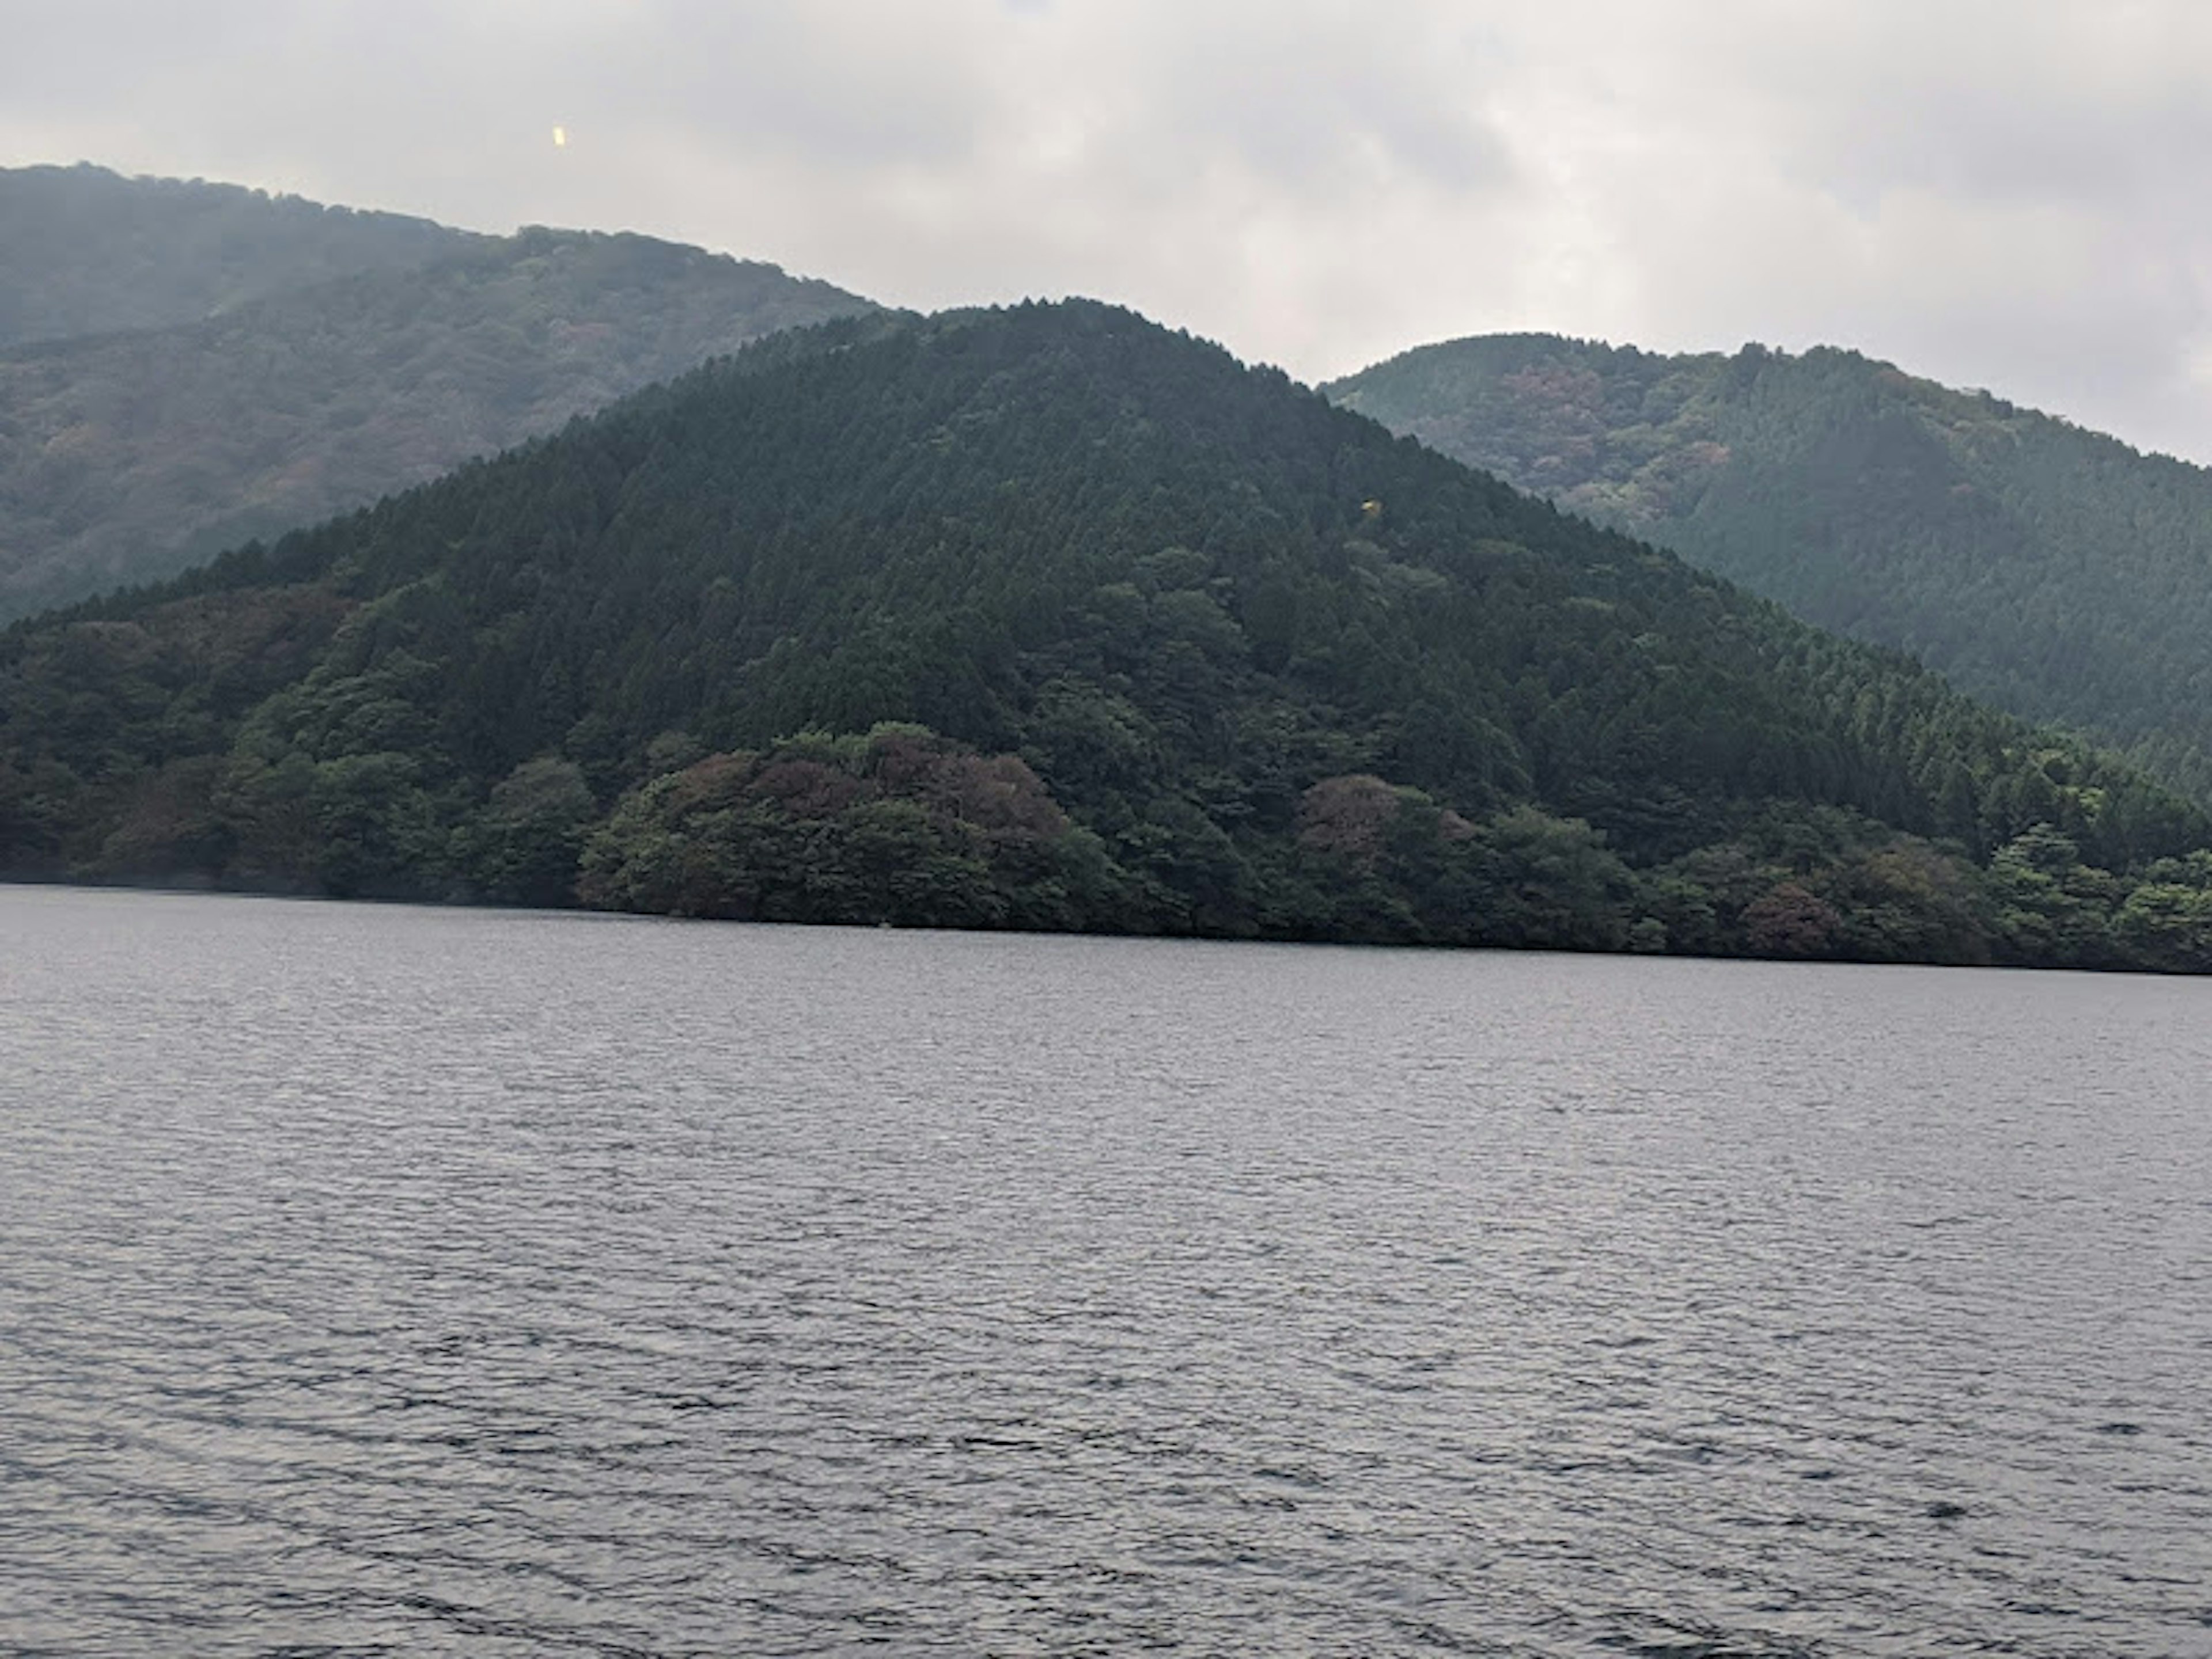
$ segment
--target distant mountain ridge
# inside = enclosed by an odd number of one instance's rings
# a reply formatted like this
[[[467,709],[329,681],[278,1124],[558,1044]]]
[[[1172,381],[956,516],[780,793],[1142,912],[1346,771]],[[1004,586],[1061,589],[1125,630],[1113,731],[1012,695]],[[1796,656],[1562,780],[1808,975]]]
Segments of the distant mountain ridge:
[[[1970,690],[2029,719],[2065,721],[2124,744],[2166,777],[2212,799],[2212,473],[1982,393],[1951,390],[1852,352],[1822,347],[1795,356],[1753,346],[1732,355],[1668,356],[1542,334],[1470,338],[1413,350],[1328,386],[1331,398],[1579,514],[1657,543],[1768,596],[1820,625],[1913,653]]]
[[[94,309],[104,317],[185,308],[194,319],[0,349],[0,620],[124,585],[161,579],[246,539],[278,534],[439,476],[473,456],[492,453],[771,331],[872,309],[859,296],[762,264],[639,236],[532,229],[506,239],[447,232],[426,222],[348,213],[226,187],[119,180],[91,169],[0,175],[0,249],[15,249],[0,286],[25,311],[23,266],[37,264],[9,213],[33,202],[31,223],[57,226],[40,258],[55,273],[96,264],[133,213],[145,217],[133,245],[152,249],[179,234],[165,294]],[[265,270],[239,252],[274,246]],[[242,258],[261,292],[240,289]],[[216,315],[198,314],[220,292]]]
[[[0,346],[194,322],[276,291],[369,271],[394,271],[418,267],[489,239],[414,216],[335,207],[232,185],[124,176],[86,162],[0,170]]]
[[[2212,969],[2212,823],[2110,755],[1987,711],[1905,659],[1832,638],[1676,558],[1571,519],[1213,348],[1107,306],[1075,302],[920,319],[882,313],[781,334],[489,462],[176,580],[0,632],[0,874],[619,908],[761,919]]]

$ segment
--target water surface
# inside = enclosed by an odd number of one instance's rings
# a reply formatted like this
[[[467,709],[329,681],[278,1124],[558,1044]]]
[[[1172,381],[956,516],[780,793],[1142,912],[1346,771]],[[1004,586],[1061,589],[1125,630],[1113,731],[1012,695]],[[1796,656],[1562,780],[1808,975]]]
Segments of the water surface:
[[[2151,979],[854,932],[21,889],[0,890],[0,1650],[23,1655],[1392,1654],[2169,1656],[2212,1653],[2212,984]]]

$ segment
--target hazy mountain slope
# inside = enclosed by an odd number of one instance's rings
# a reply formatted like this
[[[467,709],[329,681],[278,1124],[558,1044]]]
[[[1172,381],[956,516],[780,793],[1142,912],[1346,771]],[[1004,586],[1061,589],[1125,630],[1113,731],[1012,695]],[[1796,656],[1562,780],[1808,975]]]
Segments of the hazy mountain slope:
[[[1751,347],[1735,356],[1667,356],[1540,335],[1468,339],[1407,353],[1329,387],[1339,402],[1580,513],[1668,546],[1830,628],[1911,652],[1972,691],[2029,718],[2071,722],[2130,744],[2164,774],[2212,799],[2212,474],[1979,393],[1954,392],[1850,352],[1820,349],[1796,357]]]
[[[505,457],[181,580],[0,635],[0,871],[424,896],[453,894],[732,915],[1947,959],[2212,965],[2212,866],[2206,821],[2113,760],[1978,708],[1908,661],[1828,637],[1674,558],[1583,525],[1219,351],[1109,307],[1081,303],[915,320],[878,316],[780,337]]]
[[[228,185],[123,177],[103,168],[82,165],[0,169],[0,345],[193,321],[280,289],[362,272],[404,270],[456,253],[481,239],[422,218],[331,207]]]
[[[638,237],[534,231],[480,244],[424,268],[365,275],[270,295],[186,326],[17,348],[0,355],[0,618],[173,573],[230,544],[304,525],[445,472],[470,457],[499,450],[769,331],[866,309],[868,303],[823,283],[792,279],[777,269]]]

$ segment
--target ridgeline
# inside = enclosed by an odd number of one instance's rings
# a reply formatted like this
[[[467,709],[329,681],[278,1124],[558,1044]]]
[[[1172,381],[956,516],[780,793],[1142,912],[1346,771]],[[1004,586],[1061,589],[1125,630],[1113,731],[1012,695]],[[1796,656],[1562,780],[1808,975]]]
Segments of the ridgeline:
[[[327,206],[295,197],[201,180],[124,177],[105,168],[83,164],[0,169],[0,347],[197,322],[278,291],[367,273],[404,271],[465,252],[487,239],[413,216]]]

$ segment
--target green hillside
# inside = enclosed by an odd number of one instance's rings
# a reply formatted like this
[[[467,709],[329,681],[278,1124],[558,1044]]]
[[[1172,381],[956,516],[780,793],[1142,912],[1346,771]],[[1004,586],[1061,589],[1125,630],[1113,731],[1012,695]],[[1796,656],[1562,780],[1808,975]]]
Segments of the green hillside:
[[[2212,471],[2158,457],[1983,393],[1954,392],[1845,350],[1668,356],[1543,335],[1467,339],[1407,353],[1328,387],[1335,400],[1577,513],[1667,546],[1832,629],[1909,652],[1975,694],[2031,720],[2070,723],[2124,746],[2166,779],[2212,801]]]
[[[339,894],[568,902],[724,916],[1923,959],[2212,968],[2212,824],[2118,761],[1976,707],[1904,659],[1838,641],[1668,556],[1578,522],[1216,349],[1106,307],[1077,303],[916,320],[879,315],[775,338],[503,458],[150,591],[0,635],[0,868],[16,876],[170,881]]]
[[[412,269],[463,251],[483,239],[419,218],[333,207],[227,184],[122,177],[104,168],[82,165],[0,169],[0,345],[193,322],[274,292],[356,274]]]
[[[494,453],[770,331],[867,309],[867,303],[824,283],[792,279],[778,269],[645,239],[535,230],[500,240],[480,239],[428,265],[360,275],[265,296],[190,325],[15,348],[0,354],[0,619],[174,573],[245,540],[301,526],[443,473],[473,456]]]

